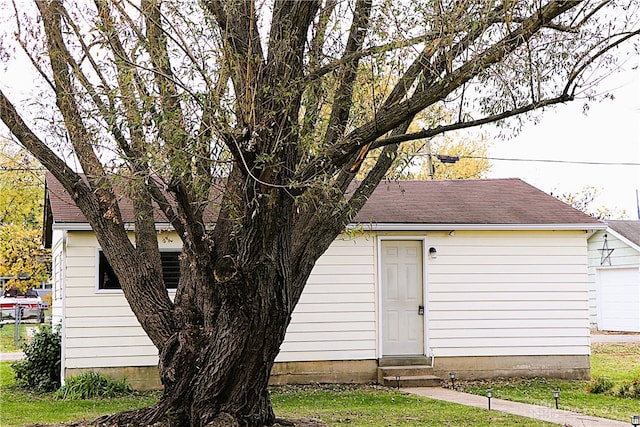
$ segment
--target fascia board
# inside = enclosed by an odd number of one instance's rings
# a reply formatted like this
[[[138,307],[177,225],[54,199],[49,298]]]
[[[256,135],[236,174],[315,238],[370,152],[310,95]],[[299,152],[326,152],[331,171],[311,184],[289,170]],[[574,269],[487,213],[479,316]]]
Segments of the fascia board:
[[[483,224],[433,224],[411,223],[356,223],[346,226],[349,230],[360,229],[364,229],[370,231],[440,231],[463,230],[491,231],[514,230],[541,230],[545,231],[552,230],[607,230],[606,224],[595,224],[591,223],[587,224]],[[53,230],[81,231],[91,231],[92,229],[88,223],[53,223]],[[156,230],[173,230],[173,227],[168,223],[155,223]],[[611,230],[614,235],[632,246],[640,250],[637,246],[615,233]],[[127,223],[126,230],[133,230],[135,225]]]
[[[606,233],[610,233],[617,238],[630,247],[634,249],[639,252],[640,252],[640,246],[631,241],[621,234],[610,227],[606,229]]]
[[[429,224],[407,223],[361,223],[359,224],[349,224],[348,229],[364,229],[370,231],[444,231],[459,230],[490,231],[517,230],[526,231],[539,230],[543,231],[556,230],[606,230],[606,224],[595,224],[591,223],[587,224],[487,224]]]
[[[92,231],[92,228],[89,223],[54,223],[52,227],[53,230],[74,231]],[[173,230],[172,224],[166,223],[156,223],[155,226],[156,230]],[[125,224],[125,229],[129,231],[133,231],[135,227],[132,223]]]

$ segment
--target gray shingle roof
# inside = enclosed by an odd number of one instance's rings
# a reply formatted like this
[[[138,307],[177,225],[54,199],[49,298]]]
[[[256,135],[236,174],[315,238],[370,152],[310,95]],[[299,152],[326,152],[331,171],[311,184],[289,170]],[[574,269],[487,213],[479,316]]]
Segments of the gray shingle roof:
[[[607,220],[607,225],[612,229],[630,241],[639,246],[640,246],[640,220]]]
[[[75,224],[83,224],[88,222],[80,209],[76,206],[71,197],[60,183],[47,171],[46,178],[46,194],[47,202],[50,206],[52,218],[54,223]],[[121,195],[118,199],[118,204],[124,221],[130,223],[134,223],[134,213],[132,203],[125,197]],[[157,223],[168,223],[167,219],[159,208],[156,208],[154,212],[154,218]]]
[[[385,182],[380,184],[356,218],[361,222],[387,223],[460,224],[511,224],[515,225],[582,224],[602,225],[600,221],[573,208],[565,203],[519,179],[505,179],[457,180],[411,181]]]
[[[541,225],[562,224],[571,225],[580,224],[597,226],[603,223],[577,210],[519,179],[507,179],[459,180],[427,181],[396,181],[382,182],[374,192],[364,207],[356,217],[356,222],[365,223],[410,224],[468,224]],[[55,224],[86,223],[86,219],[63,188],[51,175],[47,173],[47,195],[51,210],[52,219]],[[133,211],[130,203],[124,198],[120,198],[120,208],[125,222],[133,222]],[[168,222],[159,210],[156,213],[156,222]]]

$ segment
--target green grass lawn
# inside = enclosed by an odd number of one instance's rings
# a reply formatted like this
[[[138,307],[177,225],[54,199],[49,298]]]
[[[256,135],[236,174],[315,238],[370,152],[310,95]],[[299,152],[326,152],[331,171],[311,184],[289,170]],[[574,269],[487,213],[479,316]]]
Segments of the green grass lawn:
[[[25,342],[27,335],[27,328],[38,328],[41,324],[34,321],[32,317],[23,321],[20,326],[20,341],[17,347],[14,341],[15,324],[11,323],[4,324],[2,328],[0,328],[0,352],[14,352],[21,351],[20,344]],[[51,312],[47,309],[45,312],[45,317],[49,317]]]
[[[5,427],[32,424],[47,424],[94,419],[101,415],[150,405],[154,403],[158,397],[158,393],[141,393],[130,397],[113,399],[95,400],[55,400],[52,393],[35,394],[16,388],[14,374],[9,362],[0,362],[0,426]]]
[[[393,390],[375,386],[316,386],[292,387],[272,387],[272,398],[275,412],[281,418],[318,418],[333,426],[387,427],[392,426],[468,426],[470,420],[474,420],[473,426],[486,427],[508,427],[513,426],[530,427],[555,425],[516,416],[417,397]],[[0,425],[6,427],[33,424],[47,424],[94,419],[101,415],[151,405],[158,399],[159,393],[140,393],[131,397],[111,399],[95,399],[64,401],[54,399],[52,393],[34,394],[15,388],[13,372],[8,362],[0,362]]]
[[[506,379],[465,382],[459,383],[459,389],[471,393],[485,395],[487,388],[491,388],[494,397],[509,400],[546,406],[555,406],[552,392],[555,388],[560,390],[559,408],[570,410],[596,416],[628,422],[631,416],[640,412],[640,402],[636,399],[588,393],[586,390],[588,381],[549,380],[538,378],[534,379]],[[640,377],[640,342],[624,344],[596,344],[592,345],[591,370],[592,378],[603,376],[610,378],[619,384],[623,381]]]
[[[553,424],[507,414],[409,395],[400,391],[374,386],[287,386],[272,388],[272,401],[277,415],[286,418],[313,418],[320,419],[332,426],[348,426],[375,427],[398,426],[511,426],[553,426]]]
[[[341,386],[289,386],[272,388],[272,400],[277,416],[285,418],[318,418],[333,426],[473,426],[501,427],[514,426],[553,426],[551,424],[479,408],[473,408],[406,394],[402,392],[377,386]],[[62,401],[54,399],[50,393],[36,395],[16,388],[10,362],[0,362],[0,426],[18,426],[37,423],[46,424],[92,419],[104,414],[151,405],[157,400],[159,393],[142,393],[123,398]],[[640,412],[638,400],[586,393],[587,381],[574,381],[531,379],[514,379],[461,383],[461,389],[478,394],[484,394],[487,388],[492,387],[494,397],[548,406],[554,406],[551,390],[560,389],[560,408],[628,422],[631,414]],[[606,376],[620,382],[640,375],[640,344],[603,344],[593,346],[592,369],[593,376]]]

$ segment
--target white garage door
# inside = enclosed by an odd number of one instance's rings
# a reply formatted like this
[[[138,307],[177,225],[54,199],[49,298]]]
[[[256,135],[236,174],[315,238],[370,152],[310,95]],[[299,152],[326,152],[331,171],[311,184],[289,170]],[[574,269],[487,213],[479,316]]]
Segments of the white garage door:
[[[612,269],[602,269],[597,271],[598,289],[598,329],[609,331],[619,331],[640,332],[640,270],[636,268]]]

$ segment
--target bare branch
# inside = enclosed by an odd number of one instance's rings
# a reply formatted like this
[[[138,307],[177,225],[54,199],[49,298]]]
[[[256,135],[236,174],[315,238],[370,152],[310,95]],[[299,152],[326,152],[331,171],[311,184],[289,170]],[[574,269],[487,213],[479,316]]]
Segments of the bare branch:
[[[354,82],[356,78],[359,59],[357,57],[343,64],[342,70],[338,78],[339,86],[336,91],[327,130],[324,138],[325,144],[333,144],[344,131],[347,122],[352,101]],[[354,14],[348,38],[343,57],[345,57],[361,50],[364,38],[366,34],[368,26],[368,22],[372,4],[371,0],[358,0],[355,7]]]
[[[564,103],[572,100],[573,96],[567,93],[564,93],[558,97],[536,102],[498,114],[488,116],[481,119],[459,122],[449,125],[444,125],[429,129],[425,129],[421,131],[407,134],[389,137],[377,140],[372,145],[372,149],[379,148],[391,144],[395,144],[408,141],[434,137],[435,136],[446,132],[474,127],[489,123],[495,122],[541,108],[560,103]]]
[[[69,189],[86,186],[77,173],[72,169],[41,140],[29,127],[20,116],[14,106],[0,88],[0,119],[7,127],[12,134],[19,140],[21,144],[35,156],[43,166],[54,174],[65,187],[72,196],[75,192]]]
[[[527,40],[554,17],[575,6],[578,2],[573,0],[553,1],[544,6],[539,12],[534,14],[513,31],[472,60],[464,64],[432,85],[413,94],[410,99],[379,112],[375,121],[370,122],[356,129],[344,138],[342,142],[329,150],[327,157],[336,165],[342,165],[349,161],[351,154],[375,139],[402,123],[403,119],[411,116],[440,100],[485,69],[501,60]]]
[[[64,50],[64,43],[62,33],[60,11],[62,7],[61,2],[57,0],[47,4],[40,2],[36,3],[43,18],[43,24],[47,37],[48,51],[54,78],[56,98],[60,111],[65,121],[71,142],[74,147],[79,161],[87,175],[96,180],[105,175],[103,167],[93,149],[91,144],[92,138],[85,126],[77,104],[74,98],[75,91],[71,81],[67,63],[61,54]]]

